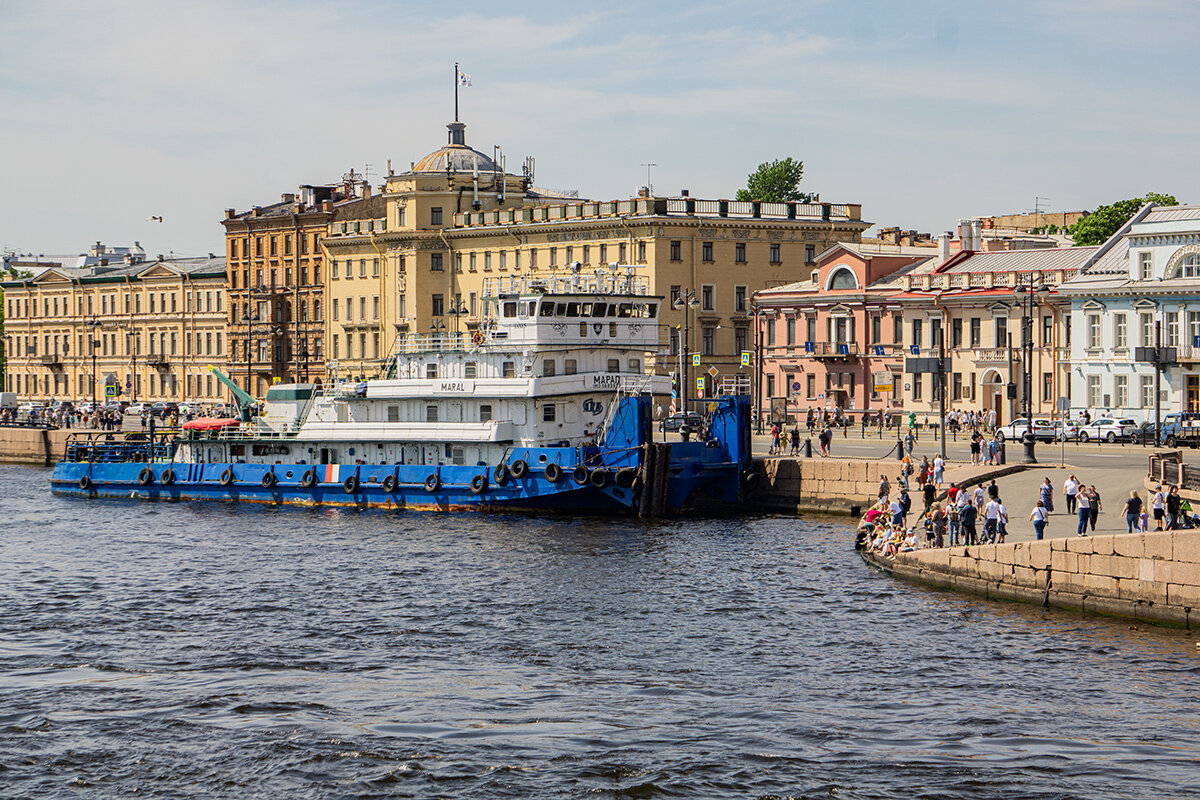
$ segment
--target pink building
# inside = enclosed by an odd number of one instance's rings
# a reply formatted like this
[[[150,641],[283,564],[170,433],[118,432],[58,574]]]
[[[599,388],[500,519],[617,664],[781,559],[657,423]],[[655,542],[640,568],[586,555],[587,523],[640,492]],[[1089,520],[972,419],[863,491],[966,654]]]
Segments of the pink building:
[[[902,407],[902,395],[892,391],[875,392],[873,373],[891,373],[896,376],[891,385],[900,390],[903,359],[900,346],[903,340],[900,306],[890,300],[908,285],[900,279],[911,272],[932,270],[938,263],[937,248],[850,243],[839,243],[819,254],[810,280],[760,291],[753,295],[759,368],[756,402],[763,418],[805,414],[807,409],[852,412],[874,411]]]

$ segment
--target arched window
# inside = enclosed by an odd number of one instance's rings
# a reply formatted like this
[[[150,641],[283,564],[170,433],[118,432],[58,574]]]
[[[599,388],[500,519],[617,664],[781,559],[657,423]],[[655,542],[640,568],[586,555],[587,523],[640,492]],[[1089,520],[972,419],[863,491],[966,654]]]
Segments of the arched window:
[[[836,290],[853,289],[857,288],[857,281],[854,274],[850,269],[844,267],[836,270],[831,276],[828,288],[831,290]]]
[[[1176,276],[1189,278],[1196,277],[1200,277],[1200,255],[1196,254],[1185,255],[1180,262]]]

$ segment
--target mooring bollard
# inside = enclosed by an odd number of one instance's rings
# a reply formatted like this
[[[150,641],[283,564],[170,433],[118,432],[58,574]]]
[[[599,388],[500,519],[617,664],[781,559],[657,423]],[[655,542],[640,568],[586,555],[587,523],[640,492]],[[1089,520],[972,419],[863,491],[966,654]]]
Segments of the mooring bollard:
[[[804,444],[804,454],[806,458],[812,458],[812,445],[811,438],[806,438]]]

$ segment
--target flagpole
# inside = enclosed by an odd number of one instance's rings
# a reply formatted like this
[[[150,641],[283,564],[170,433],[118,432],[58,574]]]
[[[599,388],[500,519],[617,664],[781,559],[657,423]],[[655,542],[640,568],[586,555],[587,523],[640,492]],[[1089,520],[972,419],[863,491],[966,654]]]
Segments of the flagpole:
[[[459,122],[459,100],[458,96],[459,82],[459,65],[457,61],[455,64],[454,87],[455,115],[455,122]]]

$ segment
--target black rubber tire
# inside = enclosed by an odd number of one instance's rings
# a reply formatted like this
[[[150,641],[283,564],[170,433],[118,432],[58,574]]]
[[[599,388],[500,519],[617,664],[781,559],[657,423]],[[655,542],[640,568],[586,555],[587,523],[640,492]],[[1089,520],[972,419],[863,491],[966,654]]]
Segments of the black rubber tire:
[[[1166,437],[1165,443],[1167,448],[1172,449],[1176,448],[1178,441],[1174,435],[1170,435]]]
[[[231,468],[228,468],[223,471],[219,479],[220,486],[226,487],[230,486],[234,480],[234,474]]]
[[[436,473],[434,474],[430,474],[426,479],[424,483],[424,488],[430,493],[438,491],[441,487],[441,479]]]
[[[553,462],[546,465],[545,470],[545,476],[548,481],[552,483],[557,483],[563,478],[563,472],[561,466]]]
[[[502,486],[506,485],[509,479],[509,467],[505,464],[501,464],[494,467],[492,479],[498,486]]]
[[[606,468],[597,468],[590,473],[590,484],[597,488],[603,488],[607,486],[611,478],[611,472]]]
[[[590,476],[590,474],[586,467],[579,465],[574,468],[572,472],[572,479],[578,486],[584,486],[588,484]]]
[[[300,487],[308,489],[316,485],[317,479],[315,470],[310,468],[303,473],[300,482]]]
[[[139,473],[137,480],[138,483],[143,486],[147,486],[153,483],[154,477],[153,470],[149,467],[144,467]]]
[[[78,484],[80,489],[86,491],[90,489],[91,485],[91,480],[88,475],[84,475],[79,478]]]
[[[1111,443],[1115,443],[1117,440],[1117,436],[1115,432],[1110,431],[1105,437],[1107,442]]]
[[[343,485],[344,492],[347,494],[354,494],[359,489],[359,481],[357,476],[351,475],[344,480]]]
[[[164,485],[170,485],[174,483],[176,479],[176,475],[173,469],[167,467],[160,475],[160,482]]]
[[[487,477],[484,475],[477,475],[472,478],[469,487],[471,492],[476,495],[481,494],[487,489]]]
[[[1088,443],[1090,439],[1090,435],[1086,432],[1081,431],[1078,435],[1077,441],[1081,443]]]
[[[393,475],[388,475],[383,479],[382,486],[383,490],[388,494],[395,493],[397,486],[397,478]]]
[[[631,488],[636,480],[638,472],[636,468],[622,468],[616,472],[615,478],[615,482],[618,487],[627,489]]]
[[[509,464],[509,472],[514,479],[520,479],[525,476],[528,470],[528,465],[523,459],[518,459]]]
[[[273,472],[269,471],[264,474],[261,480],[261,484],[264,488],[271,489],[276,485],[277,481],[276,475]]]

